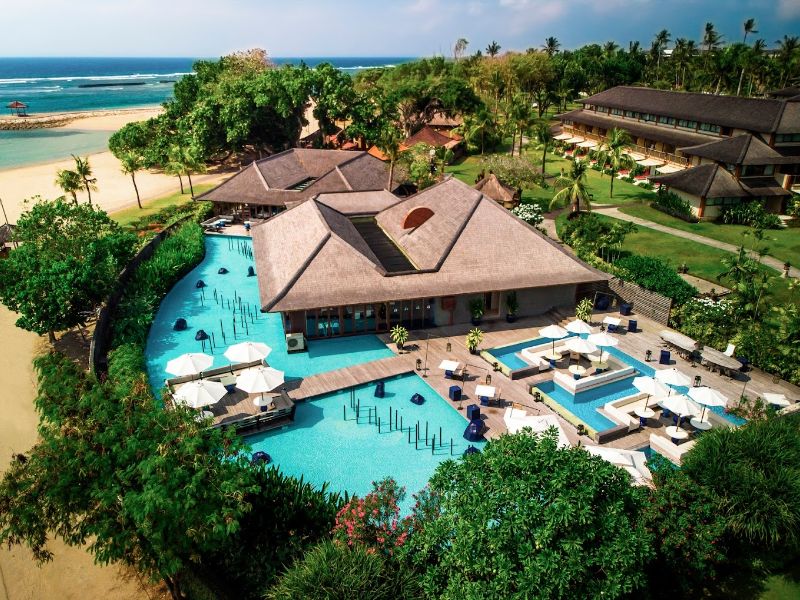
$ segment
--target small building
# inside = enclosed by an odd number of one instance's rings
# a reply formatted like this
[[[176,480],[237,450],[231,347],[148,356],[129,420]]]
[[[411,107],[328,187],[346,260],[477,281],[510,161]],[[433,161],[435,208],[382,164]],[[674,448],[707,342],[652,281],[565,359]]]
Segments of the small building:
[[[500,181],[495,174],[491,172],[475,184],[474,189],[475,189],[497,202],[505,208],[511,210],[520,204],[520,191],[513,188]]]
[[[438,131],[429,125],[425,125],[418,131],[403,141],[402,146],[409,148],[421,143],[435,148],[439,148],[443,147],[451,150],[458,156],[463,150],[463,138],[453,132],[449,132],[445,133]]]
[[[395,186],[388,181],[389,170],[387,165],[365,152],[303,148],[294,148],[252,163],[216,187],[196,197],[198,201],[209,201],[213,203],[215,215],[230,215],[236,220],[267,219],[292,206],[323,192],[381,190]]]
[[[252,232],[262,311],[282,313],[286,335],[302,333],[309,338],[387,331],[399,323],[410,329],[470,322],[470,301],[481,299],[485,307],[484,319],[504,319],[506,294],[516,291],[520,316],[540,314],[554,307],[574,305],[579,285],[604,281],[609,277],[578,260],[484,194],[455,179],[449,178],[411,197],[400,199],[386,191],[328,193],[319,195],[255,227]]]
[[[448,134],[457,128],[463,126],[463,119],[459,116],[452,116],[440,111],[433,114],[433,116],[426,122],[429,126],[438,132]]]
[[[12,247],[13,241],[13,235],[15,226],[10,224],[2,224],[0,227],[0,257],[5,257]]]

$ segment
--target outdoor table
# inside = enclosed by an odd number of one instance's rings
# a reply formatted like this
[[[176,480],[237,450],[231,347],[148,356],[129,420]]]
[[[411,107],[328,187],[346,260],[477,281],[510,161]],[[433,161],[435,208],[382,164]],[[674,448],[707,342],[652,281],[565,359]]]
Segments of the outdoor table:
[[[586,374],[586,368],[582,366],[578,365],[570,365],[568,368],[569,372],[578,377],[580,377]]]
[[[562,356],[561,352],[555,352],[551,351],[544,355],[544,359],[545,358],[552,361],[560,360]]]
[[[603,321],[606,325],[610,325],[615,327],[620,325],[621,321],[621,319],[614,317],[610,316],[606,316],[603,320]]]
[[[688,432],[675,426],[670,426],[665,428],[665,431],[670,438],[674,441],[679,440],[683,440],[688,438]]]
[[[726,370],[731,370],[738,371],[742,364],[736,359],[710,347],[706,346],[702,350],[701,355],[702,359],[711,364]]]
[[[458,361],[452,360],[442,360],[439,366],[439,369],[445,371],[445,376],[449,373],[454,376],[457,370],[458,371],[460,364]]]
[[[701,420],[697,418],[692,418],[689,423],[696,429],[700,431],[706,431],[712,428],[714,426],[707,420]]]
[[[663,341],[687,353],[691,353],[698,349],[699,344],[694,340],[680,333],[668,329],[664,329],[659,334]]]
[[[476,396],[490,398],[494,398],[496,391],[495,387],[486,385],[478,384],[480,385],[476,385]]]
[[[648,407],[647,408],[639,407],[634,410],[634,414],[639,417],[640,425],[643,427],[647,426],[648,419],[655,415],[655,411]]]
[[[594,361],[592,361],[592,367],[597,370],[603,371],[608,369],[609,365],[608,362]]]
[[[260,407],[262,411],[267,411],[273,403],[273,399],[270,397],[263,397],[259,396],[253,400],[253,404],[257,407]]]

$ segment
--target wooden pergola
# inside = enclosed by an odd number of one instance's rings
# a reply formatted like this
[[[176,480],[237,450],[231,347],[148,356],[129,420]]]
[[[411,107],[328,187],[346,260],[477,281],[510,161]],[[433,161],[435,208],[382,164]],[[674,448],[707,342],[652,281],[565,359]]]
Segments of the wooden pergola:
[[[16,114],[16,116],[27,116],[27,111],[28,105],[20,101],[16,100],[8,104],[7,107],[11,112],[12,114]]]

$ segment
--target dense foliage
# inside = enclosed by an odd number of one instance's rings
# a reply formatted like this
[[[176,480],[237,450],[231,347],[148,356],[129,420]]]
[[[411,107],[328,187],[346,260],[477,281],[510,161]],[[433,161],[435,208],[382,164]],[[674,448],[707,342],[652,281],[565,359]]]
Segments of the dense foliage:
[[[688,201],[682,198],[673,192],[668,191],[663,187],[658,190],[656,196],[656,200],[650,205],[654,208],[676,217],[692,222],[697,220],[692,211],[691,206]]]
[[[650,557],[650,540],[639,518],[644,498],[641,490],[632,486],[628,474],[579,448],[558,449],[555,435],[524,435],[502,436],[488,444],[482,453],[469,455],[462,460],[442,463],[430,481],[429,493],[415,513],[414,528],[400,552],[420,573],[427,598],[506,598],[521,595],[538,598],[623,597],[646,586],[643,567]]]
[[[249,508],[244,496],[257,490],[250,471],[238,457],[243,444],[235,434],[201,427],[187,409],[164,410],[152,398],[145,376],[141,373],[127,395],[118,395],[112,385],[98,383],[63,356],[51,353],[34,361],[38,376],[37,408],[41,441],[29,451],[24,460],[16,460],[0,481],[0,542],[28,545],[38,560],[49,560],[52,556],[46,546],[50,534],[55,532],[70,545],[87,545],[98,562],[126,564],[151,577],[164,580],[176,598],[181,597],[179,575],[200,552],[214,548],[239,528],[239,521]]]
[[[119,273],[133,253],[135,238],[121,229],[106,213],[87,204],[76,204],[61,198],[51,201],[38,200],[20,217],[14,234],[19,246],[11,251],[7,260],[0,261],[0,301],[10,309],[20,314],[16,326],[40,334],[49,333],[52,340],[55,332],[81,325],[104,300],[115,284]]]
[[[720,213],[718,220],[726,224],[737,224],[750,226],[761,229],[779,229],[782,225],[780,218],[776,215],[771,213],[767,213],[761,201],[752,201],[724,207]]]
[[[694,297],[697,293],[697,289],[681,278],[671,266],[659,258],[635,255],[630,255],[622,257],[614,262],[614,272],[622,279],[636,283],[647,289],[672,299],[677,304],[682,304]]]
[[[636,226],[632,223],[617,220],[613,221],[601,218],[595,214],[590,213],[577,216],[568,220],[559,232],[559,237],[574,249],[579,257],[588,262],[596,264],[595,257],[599,257],[605,262],[611,262],[619,258],[622,254],[622,245],[627,234],[636,231]]]

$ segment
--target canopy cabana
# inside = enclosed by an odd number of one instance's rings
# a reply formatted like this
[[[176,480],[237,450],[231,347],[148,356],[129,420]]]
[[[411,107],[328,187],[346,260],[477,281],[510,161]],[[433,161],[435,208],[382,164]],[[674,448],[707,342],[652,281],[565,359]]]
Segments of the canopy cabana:
[[[15,100],[8,104],[7,107],[11,112],[12,114],[16,114],[18,116],[25,116],[27,113],[27,104],[20,101]]]

